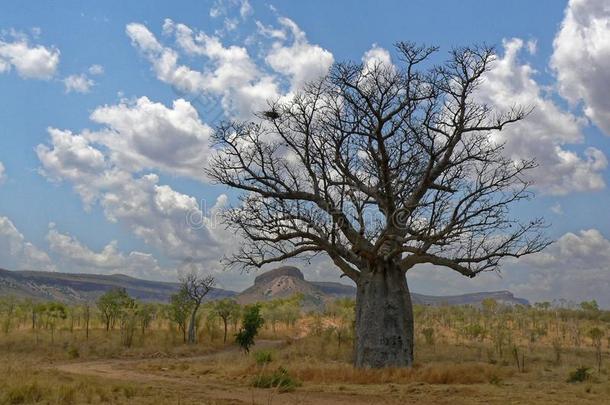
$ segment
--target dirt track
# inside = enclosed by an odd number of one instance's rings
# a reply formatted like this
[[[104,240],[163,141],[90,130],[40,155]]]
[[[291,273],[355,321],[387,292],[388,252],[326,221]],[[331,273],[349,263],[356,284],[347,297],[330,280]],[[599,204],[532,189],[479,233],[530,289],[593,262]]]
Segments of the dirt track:
[[[53,366],[53,368],[61,372],[125,382],[141,384],[145,386],[158,387],[174,392],[184,399],[179,403],[230,404],[343,404],[347,405],[374,404],[379,403],[379,398],[368,396],[308,391],[300,389],[290,393],[281,393],[271,389],[258,389],[245,386],[229,381],[225,384],[220,384],[202,379],[181,378],[167,374],[162,375],[147,373],[134,366],[160,361],[157,357],[152,359],[131,359],[127,360],[117,359],[84,362],[66,363]],[[176,359],[167,359],[168,366],[173,362],[204,362],[212,360],[216,357],[238,349],[234,347],[230,347],[222,351],[207,355]],[[256,346],[263,348],[278,346],[281,342],[271,341],[262,341]]]

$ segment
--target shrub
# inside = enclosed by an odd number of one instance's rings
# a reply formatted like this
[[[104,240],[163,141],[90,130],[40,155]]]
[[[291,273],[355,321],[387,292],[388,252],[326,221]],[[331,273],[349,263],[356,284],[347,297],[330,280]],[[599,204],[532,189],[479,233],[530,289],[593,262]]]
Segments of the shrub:
[[[260,314],[260,304],[245,307],[242,323],[242,327],[236,335],[236,341],[243,350],[248,353],[250,348],[254,343],[254,338],[257,334],[264,321]]]
[[[67,350],[67,355],[72,359],[79,358],[80,356],[80,354],[78,348],[74,346],[70,346]]]
[[[492,374],[489,379],[489,383],[493,385],[497,385],[498,386],[502,384],[502,380],[498,375],[494,374]]]
[[[255,352],[254,353],[254,357],[257,364],[258,365],[264,365],[271,362],[272,360],[272,355],[271,351],[265,350],[260,350]]]
[[[587,367],[580,367],[575,370],[576,371],[571,372],[568,379],[567,378],[567,382],[572,383],[579,382],[583,382],[589,379],[590,377],[590,369]]]
[[[429,327],[422,329],[422,333],[425,339],[426,344],[429,345],[434,345],[434,340],[435,342],[434,335],[434,329],[430,327]]]
[[[280,367],[271,374],[263,374],[256,376],[253,382],[253,386],[259,388],[277,388],[279,392],[285,392],[294,390],[294,389],[302,384],[291,376],[290,376],[287,370],[282,367]]]

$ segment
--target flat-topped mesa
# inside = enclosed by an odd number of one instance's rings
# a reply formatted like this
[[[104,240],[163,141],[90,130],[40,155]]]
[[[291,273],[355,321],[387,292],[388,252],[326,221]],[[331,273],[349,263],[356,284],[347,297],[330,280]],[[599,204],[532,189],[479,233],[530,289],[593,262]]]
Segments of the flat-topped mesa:
[[[281,276],[285,276],[294,277],[299,279],[304,280],[304,276],[302,272],[296,267],[292,266],[284,266],[268,271],[256,277],[253,284],[259,284],[267,282]]]

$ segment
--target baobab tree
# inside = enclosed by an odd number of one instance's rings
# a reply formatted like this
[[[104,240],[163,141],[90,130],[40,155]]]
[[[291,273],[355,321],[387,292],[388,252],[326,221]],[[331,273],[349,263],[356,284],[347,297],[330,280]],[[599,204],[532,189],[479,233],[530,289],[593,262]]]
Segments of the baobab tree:
[[[436,49],[403,42],[396,44],[399,65],[378,62],[336,64],[325,78],[307,85],[291,98],[270,102],[269,111],[258,113],[256,122],[227,122],[218,127],[214,137],[216,152],[206,173],[215,181],[243,191],[239,206],[226,210],[226,222],[243,236],[246,244],[228,259],[234,266],[257,267],[287,259],[325,254],[357,287],[356,310],[355,365],[361,367],[410,366],[413,362],[413,314],[406,274],[413,267],[424,264],[446,267],[467,277],[499,269],[501,258],[527,255],[541,250],[549,244],[542,234],[543,219],[522,222],[510,216],[510,205],[532,197],[527,172],[537,165],[532,160],[513,160],[503,155],[503,146],[493,134],[528,116],[528,108],[516,106],[509,111],[498,111],[477,101],[476,91],[494,60],[493,48],[476,46],[451,50],[449,60],[440,66],[429,67]]]

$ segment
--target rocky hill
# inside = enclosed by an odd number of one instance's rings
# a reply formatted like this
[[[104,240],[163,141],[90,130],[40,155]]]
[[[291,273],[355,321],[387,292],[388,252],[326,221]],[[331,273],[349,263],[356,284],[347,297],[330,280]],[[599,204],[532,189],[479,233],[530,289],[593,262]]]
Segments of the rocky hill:
[[[345,297],[356,297],[356,287],[336,282],[314,282],[305,280],[303,273],[297,267],[285,266],[264,273],[255,279],[254,285],[236,296],[237,300],[243,304],[290,297],[297,293],[303,294],[306,307],[320,307],[326,299]],[[414,293],[410,294],[414,304],[435,306],[446,305],[480,305],[484,299],[491,298],[504,305],[530,305],[527,300],[515,297],[508,291],[497,291],[493,292],[484,292],[451,296],[431,296]]]
[[[304,301],[304,306],[309,309],[318,308],[323,306],[325,299],[332,297],[313,283],[305,280],[303,274],[297,267],[285,266],[264,273],[256,277],[253,285],[236,296],[237,301],[242,304],[247,304],[256,302],[293,297],[297,293],[303,295]]]
[[[113,288],[125,288],[131,296],[140,300],[165,302],[169,300],[170,295],[178,290],[178,284],[174,283],[153,281],[138,279],[123,275],[105,275],[26,271],[12,271],[0,269],[0,296],[7,295],[38,300],[54,300],[64,302],[80,302],[94,300],[105,292]],[[235,292],[215,288],[210,294],[211,300],[235,295]]]
[[[500,304],[505,305],[522,305],[527,306],[529,305],[529,301],[525,299],[515,297],[510,291],[493,291],[491,292],[482,292],[451,296],[431,296],[413,293],[411,295],[414,304],[423,305],[436,306],[447,305],[451,306],[456,305],[468,305],[479,306],[486,299],[493,299]]]
[[[172,294],[178,290],[178,283],[143,280],[123,275],[104,275],[25,271],[12,271],[0,269],[0,295],[10,295],[37,300],[54,300],[64,302],[80,302],[94,300],[105,292],[113,288],[125,288],[131,296],[146,301],[167,302]],[[303,274],[297,267],[283,266],[264,273],[255,278],[254,285],[240,293],[215,288],[210,294],[209,299],[217,299],[234,296],[238,302],[245,304],[282,298],[288,298],[298,293],[303,295],[305,309],[321,308],[326,300],[343,297],[355,297],[356,291],[355,286],[334,282],[318,282],[306,280]],[[485,298],[492,298],[504,305],[529,305],[528,300],[517,298],[508,291],[496,291],[450,296],[430,296],[412,293],[413,303],[421,305],[480,305]]]

